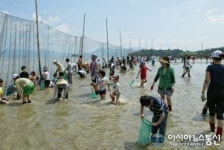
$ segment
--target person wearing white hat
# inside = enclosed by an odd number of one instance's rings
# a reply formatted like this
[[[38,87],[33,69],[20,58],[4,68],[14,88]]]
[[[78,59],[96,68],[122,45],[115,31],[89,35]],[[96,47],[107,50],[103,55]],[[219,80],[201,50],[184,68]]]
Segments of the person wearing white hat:
[[[220,138],[221,138],[223,130],[224,109],[224,64],[222,64],[222,55],[223,55],[222,51],[218,50],[215,50],[211,55],[213,62],[213,64],[207,66],[205,77],[203,84],[201,96],[202,103],[203,102],[206,100],[205,93],[207,89],[207,105],[209,109],[209,119],[210,131],[215,132],[215,117],[216,117],[218,125],[217,126],[216,135]]]
[[[56,71],[54,72],[56,73],[60,72],[64,72],[65,71],[64,67],[61,63],[56,60],[53,60],[53,65],[54,63],[57,67]]]

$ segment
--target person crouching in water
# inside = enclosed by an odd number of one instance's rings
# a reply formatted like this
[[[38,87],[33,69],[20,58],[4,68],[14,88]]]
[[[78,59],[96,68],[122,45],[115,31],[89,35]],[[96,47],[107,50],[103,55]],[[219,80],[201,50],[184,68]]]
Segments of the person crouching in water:
[[[120,95],[121,94],[119,86],[119,81],[118,83],[119,79],[119,76],[117,75],[118,76],[114,76],[113,79],[113,84],[112,85],[113,89],[112,92],[109,88],[110,93],[110,97],[112,101],[113,104],[114,102],[114,104],[119,101]]]
[[[152,123],[151,122],[152,127],[151,134],[152,138],[151,139],[153,143],[153,135],[158,133],[163,136],[163,138],[161,142],[163,143],[164,141],[166,130],[167,121],[168,115],[168,109],[167,105],[164,100],[161,99],[161,98],[148,95],[143,95],[145,96],[141,96],[140,99],[141,109],[140,107],[141,118],[144,118],[144,107],[147,107],[153,112]]]
[[[34,90],[34,85],[32,81],[30,79],[26,78],[21,78],[17,77],[14,81],[16,86],[16,90],[19,95],[22,95],[23,104],[27,103],[31,103],[32,102],[30,98],[30,94],[32,94]],[[26,100],[27,98],[27,102]]]
[[[63,102],[65,99],[69,99],[68,98],[69,84],[68,83],[65,79],[64,81],[64,72],[59,72],[59,76],[56,83],[53,96],[53,100],[56,96],[57,93],[57,96],[58,100],[61,96],[62,90],[63,92]]]

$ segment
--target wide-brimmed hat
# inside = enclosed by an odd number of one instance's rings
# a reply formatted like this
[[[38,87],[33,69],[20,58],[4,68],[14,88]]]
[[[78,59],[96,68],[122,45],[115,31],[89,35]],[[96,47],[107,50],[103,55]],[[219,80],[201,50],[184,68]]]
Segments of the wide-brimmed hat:
[[[162,63],[170,64],[169,57],[163,57],[158,60],[158,61]]]
[[[57,85],[66,84],[67,84],[67,81],[63,79],[58,79],[56,83]]]
[[[223,51],[217,50],[211,53],[212,56],[210,57],[215,58],[221,58],[223,53],[221,52]]]

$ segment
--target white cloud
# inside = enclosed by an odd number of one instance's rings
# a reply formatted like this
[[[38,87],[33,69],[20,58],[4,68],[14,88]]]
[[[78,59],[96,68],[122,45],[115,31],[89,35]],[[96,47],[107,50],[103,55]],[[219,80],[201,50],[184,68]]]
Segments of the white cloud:
[[[44,21],[46,24],[53,25],[61,20],[59,17],[50,17],[45,20]]]
[[[32,20],[34,20],[35,22],[36,18],[36,13],[33,13],[32,16]],[[39,15],[38,17],[38,21],[43,21],[41,17]]]
[[[224,13],[220,13],[219,11],[220,10],[215,8],[210,10],[209,9],[206,13],[206,16],[208,20],[209,23],[216,24],[224,24]]]
[[[2,13],[9,14],[11,14],[7,11],[2,11]]]
[[[43,23],[53,26],[61,20],[60,18],[56,16],[54,17],[49,17],[46,19],[44,19],[40,16],[38,16],[38,20],[41,22],[45,22]],[[36,13],[33,13],[32,16],[32,20],[36,20]]]
[[[58,29],[60,31],[64,32],[69,34],[70,32],[70,31],[69,27],[65,24],[60,24],[62,25],[59,25],[55,28]]]

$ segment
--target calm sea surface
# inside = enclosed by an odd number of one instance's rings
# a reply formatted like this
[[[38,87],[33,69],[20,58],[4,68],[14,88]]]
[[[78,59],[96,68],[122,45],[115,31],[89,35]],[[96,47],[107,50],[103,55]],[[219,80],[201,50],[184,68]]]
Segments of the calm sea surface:
[[[120,75],[120,86],[122,94],[121,99],[128,102],[124,105],[116,105],[108,104],[109,97],[107,94],[107,100],[103,102],[99,101],[99,98],[95,99],[90,98],[91,91],[90,82],[90,76],[86,79],[80,79],[78,75],[73,76],[74,83],[70,86],[69,97],[67,102],[52,101],[53,89],[45,90],[36,89],[32,97],[33,103],[29,104],[21,105],[21,100],[11,100],[9,105],[0,105],[0,150],[47,150],[51,149],[58,150],[121,150],[170,149],[174,150],[179,149],[207,149],[214,150],[223,149],[224,143],[215,144],[198,146],[186,146],[178,139],[174,141],[173,139],[168,139],[168,135],[198,135],[208,133],[209,128],[208,121],[208,117],[201,116],[201,111],[204,104],[201,101],[200,96],[206,68],[209,63],[197,59],[191,70],[191,78],[181,78],[183,71],[183,64],[179,62],[178,63],[172,62],[171,65],[174,69],[176,78],[175,91],[172,97],[173,107],[173,111],[169,113],[167,125],[166,140],[163,146],[157,148],[151,144],[145,147],[140,146],[136,144],[138,137],[141,120],[139,116],[140,108],[139,100],[140,96],[145,94],[158,95],[157,90],[157,82],[153,91],[150,91],[150,86],[160,65],[157,61],[153,68],[149,62],[147,65],[152,71],[147,74],[148,81],[143,88],[139,88],[140,79],[135,79],[139,70],[137,66],[133,72],[131,71],[121,75],[117,69],[115,73]],[[145,109],[146,118],[151,120],[152,114],[149,110]],[[129,82],[134,79],[135,81],[133,85],[129,87]]]

